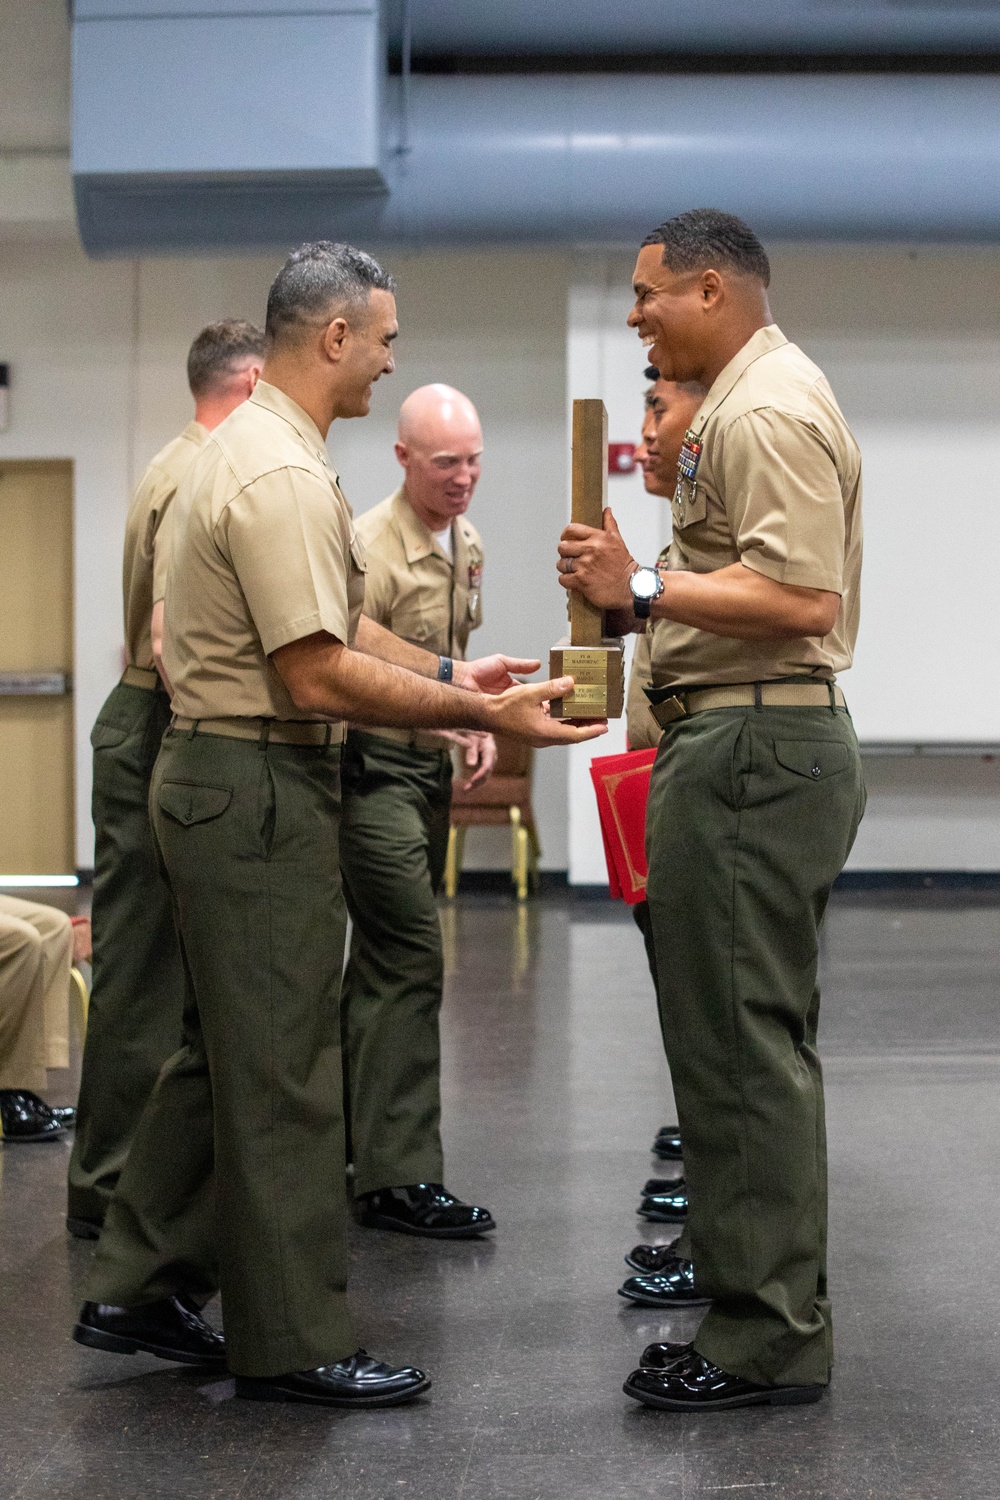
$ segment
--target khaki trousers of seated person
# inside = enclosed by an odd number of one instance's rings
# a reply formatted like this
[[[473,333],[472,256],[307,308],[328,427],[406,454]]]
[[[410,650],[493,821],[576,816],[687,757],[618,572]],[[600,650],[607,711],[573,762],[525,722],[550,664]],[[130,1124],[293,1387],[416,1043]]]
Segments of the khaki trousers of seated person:
[[[0,894],[0,1088],[42,1091],[46,1088],[46,1069],[69,1067],[69,986],[74,934],[69,918],[58,909]]]

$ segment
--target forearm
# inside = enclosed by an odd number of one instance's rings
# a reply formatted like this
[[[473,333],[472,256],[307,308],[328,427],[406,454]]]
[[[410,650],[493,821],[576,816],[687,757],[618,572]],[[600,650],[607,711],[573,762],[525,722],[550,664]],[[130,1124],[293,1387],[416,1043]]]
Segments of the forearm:
[[[421,677],[436,679],[440,657],[400,638],[363,613],[359,620],[355,643],[355,650],[401,667]]]
[[[332,719],[344,718],[374,726],[431,729],[491,729],[494,700],[425,678],[380,657],[347,647],[327,637],[315,636],[276,650],[273,660],[299,710]]]
[[[797,639],[807,636],[825,636],[836,617],[837,596],[824,591],[780,584],[739,563],[707,574],[679,571],[660,571],[665,591],[652,605],[650,618],[670,620],[724,637],[751,641]]]

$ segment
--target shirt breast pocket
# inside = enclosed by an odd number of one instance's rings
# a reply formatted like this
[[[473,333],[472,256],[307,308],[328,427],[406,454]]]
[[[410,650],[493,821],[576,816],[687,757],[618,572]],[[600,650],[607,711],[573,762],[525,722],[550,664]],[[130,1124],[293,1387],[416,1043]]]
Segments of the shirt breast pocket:
[[[675,530],[684,530],[691,526],[704,522],[707,516],[707,493],[702,486],[683,483],[675,496],[672,507],[673,526]]]

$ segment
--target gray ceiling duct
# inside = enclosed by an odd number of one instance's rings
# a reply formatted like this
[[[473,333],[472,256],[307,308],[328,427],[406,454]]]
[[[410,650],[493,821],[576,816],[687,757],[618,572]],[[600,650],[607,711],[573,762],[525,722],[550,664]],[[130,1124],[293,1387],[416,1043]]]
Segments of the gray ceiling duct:
[[[1000,237],[1000,80],[994,77],[597,74],[384,77],[384,42],[376,0],[312,0],[308,13],[294,9],[300,0],[212,0],[212,14],[192,13],[199,0],[77,0],[74,39],[73,169],[81,235],[91,254],[118,254],[280,247],[307,237],[337,237],[409,247],[456,244],[629,245],[662,217],[702,203],[741,212],[765,236],[803,240],[990,241]]]
[[[473,0],[409,0],[413,48],[424,56],[624,55],[677,53],[738,54],[979,54],[1000,51],[1000,7],[971,0],[836,0],[698,0],[697,4],[668,3],[664,0],[621,0],[614,6],[603,0],[505,0],[499,4]],[[398,43],[401,31],[402,3],[389,11],[392,39]]]

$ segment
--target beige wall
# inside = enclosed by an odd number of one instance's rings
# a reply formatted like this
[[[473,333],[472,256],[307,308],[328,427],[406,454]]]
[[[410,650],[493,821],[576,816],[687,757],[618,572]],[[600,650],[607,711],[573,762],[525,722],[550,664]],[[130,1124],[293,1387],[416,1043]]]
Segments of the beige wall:
[[[75,465],[78,860],[91,865],[89,730],[101,702],[120,672],[120,553],[127,496],[150,456],[190,417],[183,365],[190,338],[204,323],[220,316],[263,318],[266,290],[279,258],[161,260],[93,264],[74,246],[7,245],[0,266],[0,358],[11,362],[13,383],[11,427],[0,438],[0,457],[69,457]],[[470,255],[387,258],[399,278],[400,337],[397,374],[377,385],[370,418],[333,427],[329,448],[355,509],[360,512],[383,498],[398,482],[392,444],[397,407],[410,390],[430,380],[448,380],[469,392],[481,410],[486,442],[484,471],[472,514],[486,542],[485,623],[476,648],[544,656],[563,628],[562,599],[550,572],[556,537],[563,523],[566,479],[564,435],[566,259],[558,255]],[[558,751],[538,757],[537,801],[546,867],[566,867],[565,767]],[[500,863],[507,852],[504,842],[484,832],[469,836],[468,866]]]

